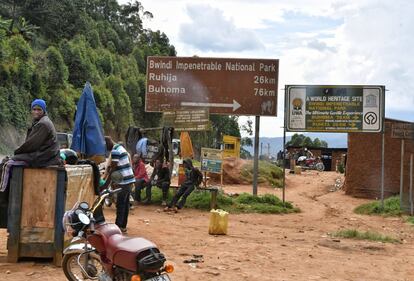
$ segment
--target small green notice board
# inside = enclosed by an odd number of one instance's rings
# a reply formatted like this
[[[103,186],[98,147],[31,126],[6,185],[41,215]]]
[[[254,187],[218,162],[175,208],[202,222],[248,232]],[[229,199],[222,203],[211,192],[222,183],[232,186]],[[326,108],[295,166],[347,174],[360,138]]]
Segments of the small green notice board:
[[[163,120],[164,126],[172,126],[177,131],[206,131],[210,129],[209,112],[208,108],[202,108],[200,109],[186,109],[171,111],[167,111],[163,112]]]
[[[205,148],[201,148],[201,169],[203,172],[207,172],[221,174],[222,172],[223,157],[222,156],[222,150],[217,149]]]

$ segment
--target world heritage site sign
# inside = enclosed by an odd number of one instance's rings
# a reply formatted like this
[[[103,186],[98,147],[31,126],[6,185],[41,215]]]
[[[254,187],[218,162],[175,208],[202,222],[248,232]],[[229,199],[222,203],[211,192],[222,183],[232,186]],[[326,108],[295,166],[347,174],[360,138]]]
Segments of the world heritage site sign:
[[[384,102],[384,98],[385,86],[321,85],[286,85],[285,92],[286,130],[296,132],[304,131],[313,132],[383,132]]]
[[[153,56],[147,58],[147,82],[145,108],[146,112],[161,112],[187,108],[208,108],[210,113],[215,114],[269,116],[277,116],[277,96],[279,61],[270,59],[246,59],[224,58],[176,57]]]

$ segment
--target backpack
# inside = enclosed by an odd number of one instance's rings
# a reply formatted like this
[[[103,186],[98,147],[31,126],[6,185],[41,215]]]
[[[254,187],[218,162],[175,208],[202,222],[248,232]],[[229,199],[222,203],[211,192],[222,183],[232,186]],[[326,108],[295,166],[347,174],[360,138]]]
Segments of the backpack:
[[[203,175],[199,169],[194,167],[193,172],[194,170],[194,176],[195,182],[193,183],[197,186],[199,186],[203,181]]]

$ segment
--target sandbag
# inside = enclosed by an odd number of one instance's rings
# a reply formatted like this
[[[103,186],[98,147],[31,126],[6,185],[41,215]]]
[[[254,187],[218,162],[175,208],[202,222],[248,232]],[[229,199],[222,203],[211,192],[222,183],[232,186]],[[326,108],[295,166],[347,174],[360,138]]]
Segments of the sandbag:
[[[214,209],[210,211],[210,215],[209,234],[212,235],[225,235],[227,234],[228,226],[228,212],[218,209]]]

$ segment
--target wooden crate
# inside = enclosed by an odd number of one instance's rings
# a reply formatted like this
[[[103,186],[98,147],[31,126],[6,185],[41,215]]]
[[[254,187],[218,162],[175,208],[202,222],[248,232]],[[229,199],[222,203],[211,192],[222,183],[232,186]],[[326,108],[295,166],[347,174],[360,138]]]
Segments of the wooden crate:
[[[93,173],[91,165],[66,165],[67,179],[66,197],[65,204],[65,211],[70,210],[79,202],[87,202],[91,207],[96,197],[94,190],[93,179]],[[67,246],[73,237],[65,234],[64,241],[64,246]]]
[[[84,165],[80,166],[52,167],[37,169],[18,167],[13,168],[13,171],[10,184],[10,192],[8,214],[8,262],[17,262],[19,258],[24,257],[47,258],[53,258],[56,265],[60,265],[62,258],[64,236],[62,224],[62,218],[65,210],[71,209],[77,200],[91,202],[94,198],[94,193],[92,175],[92,170],[90,166]]]

